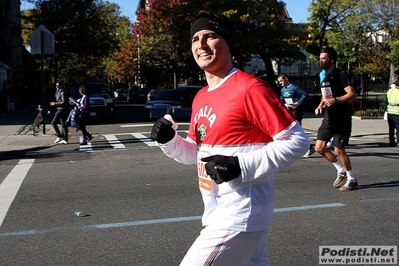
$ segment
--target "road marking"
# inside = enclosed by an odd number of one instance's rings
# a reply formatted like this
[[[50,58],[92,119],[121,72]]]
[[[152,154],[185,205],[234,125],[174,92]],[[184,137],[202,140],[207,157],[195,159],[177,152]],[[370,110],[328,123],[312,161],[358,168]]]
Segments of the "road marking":
[[[93,151],[91,143],[87,143],[86,145],[79,145],[79,151],[87,152],[91,152]],[[83,137],[81,137],[80,140],[80,142],[83,142]]]
[[[119,126],[123,128],[134,127],[138,127],[149,126],[153,126],[153,123],[147,123],[145,124],[136,124],[128,125],[130,124],[126,125],[121,125]],[[178,125],[190,125],[190,123],[188,122],[177,122]]]
[[[157,146],[157,144],[152,139],[148,138],[144,135],[140,133],[132,133],[132,136],[138,139],[142,142],[149,146]]]
[[[56,231],[77,230],[100,229],[126,227],[136,226],[143,225],[160,224],[176,222],[194,221],[202,219],[202,216],[190,216],[186,217],[181,217],[160,219],[148,220],[115,223],[91,225],[76,227],[71,227],[57,228],[37,230],[31,230],[15,232],[4,233],[0,233],[0,237],[10,236],[33,235],[45,234],[50,233]],[[340,203],[332,203],[330,204],[325,204],[311,205],[301,206],[282,208],[278,208],[274,209],[275,213],[283,212],[300,211],[315,209],[327,208],[338,207],[343,207],[347,205]]]
[[[132,125],[118,125],[122,128],[137,127],[152,126],[154,125],[152,124],[134,124]]]
[[[35,160],[33,159],[22,159],[18,163],[3,181],[0,185],[0,228],[8,211],[8,210],[12,203],[19,189],[29,170],[33,164]]]
[[[102,136],[107,139],[110,144],[111,144],[114,149],[124,149],[127,147],[121,143],[122,142],[118,140],[115,135],[111,134],[106,134]]]
[[[331,204],[325,204],[311,205],[294,207],[280,208],[274,209],[274,211],[275,213],[282,212],[297,211],[313,209],[326,208],[339,207],[343,207],[346,205],[342,203],[333,203]]]

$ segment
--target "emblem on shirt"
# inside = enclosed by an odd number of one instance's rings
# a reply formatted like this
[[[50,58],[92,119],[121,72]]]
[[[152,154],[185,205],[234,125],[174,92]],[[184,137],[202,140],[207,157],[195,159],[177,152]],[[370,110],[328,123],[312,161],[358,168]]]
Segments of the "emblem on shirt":
[[[206,134],[206,126],[203,124],[202,123],[198,130],[198,135],[201,141],[202,140],[205,138]]]

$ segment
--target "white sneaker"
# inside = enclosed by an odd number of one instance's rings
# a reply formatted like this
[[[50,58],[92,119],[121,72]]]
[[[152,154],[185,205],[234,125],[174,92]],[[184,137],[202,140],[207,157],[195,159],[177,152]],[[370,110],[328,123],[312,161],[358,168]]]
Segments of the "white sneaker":
[[[307,158],[311,157],[311,156],[315,151],[313,148],[309,150],[305,153],[306,154],[302,156],[305,158]]]
[[[339,188],[346,182],[347,176],[346,172],[341,173],[337,174],[337,177],[333,183],[333,186],[337,188]]]
[[[68,144],[68,142],[62,139],[62,140],[57,143],[59,144]]]
[[[58,143],[63,139],[58,137],[54,142],[56,144]]]

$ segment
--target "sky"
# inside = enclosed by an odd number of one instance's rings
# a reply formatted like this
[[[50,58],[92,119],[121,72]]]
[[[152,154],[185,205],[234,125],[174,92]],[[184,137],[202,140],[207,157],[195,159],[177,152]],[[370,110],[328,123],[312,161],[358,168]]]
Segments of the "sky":
[[[299,22],[307,23],[307,19],[310,15],[308,11],[308,9],[312,0],[282,0],[286,3],[286,7],[288,11],[288,12],[294,23],[301,23]]]
[[[283,0],[286,4],[287,9],[289,14],[293,20],[294,23],[307,22],[307,18],[309,15],[308,8],[312,0]],[[128,17],[131,21],[135,21],[135,13],[138,4],[138,0],[113,0],[112,2],[118,4],[121,8],[122,14]]]
[[[293,20],[294,23],[307,22],[307,18],[309,15],[308,8],[312,0],[283,0],[286,4],[287,9],[289,14]],[[123,16],[127,16],[133,23],[135,20],[135,12],[137,8],[139,0],[109,0],[109,2],[113,2],[119,5]],[[21,10],[25,10],[33,6],[32,5],[23,0],[21,2]]]
[[[137,8],[139,0],[109,0],[107,1],[112,2],[118,4],[120,8],[122,15],[129,17],[129,18],[132,22],[135,21],[135,12]],[[21,0],[21,10],[29,9],[30,8],[34,6],[25,0]]]

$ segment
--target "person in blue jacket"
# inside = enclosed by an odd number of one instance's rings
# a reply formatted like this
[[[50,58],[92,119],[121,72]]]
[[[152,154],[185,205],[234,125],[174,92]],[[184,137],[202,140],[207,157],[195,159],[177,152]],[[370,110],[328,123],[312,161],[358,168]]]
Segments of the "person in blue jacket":
[[[280,98],[285,104],[285,105],[291,112],[299,123],[301,125],[303,117],[303,104],[305,100],[308,96],[308,93],[296,85],[291,83],[290,82],[287,73],[282,73],[278,75],[278,81],[281,85],[281,94]]]
[[[300,125],[302,125],[303,113],[303,104],[307,97],[308,97],[308,93],[297,85],[290,83],[287,73],[280,73],[277,80],[281,87],[281,94],[280,98],[285,104],[285,105],[294,116]],[[308,152],[302,157],[308,158],[315,152],[310,145]]]

